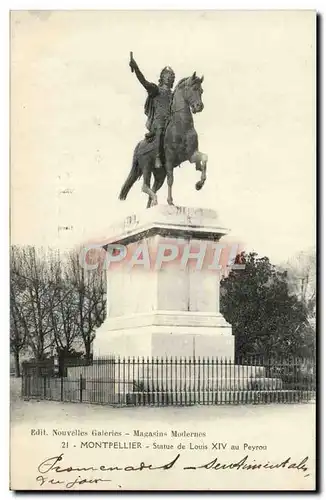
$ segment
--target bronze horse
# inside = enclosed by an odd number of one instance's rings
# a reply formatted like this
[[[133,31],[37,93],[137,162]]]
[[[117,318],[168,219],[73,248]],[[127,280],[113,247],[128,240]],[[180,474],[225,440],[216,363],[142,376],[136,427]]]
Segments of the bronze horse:
[[[157,192],[163,184],[166,177],[168,185],[168,204],[173,205],[172,191],[173,179],[173,169],[185,161],[195,163],[196,167],[201,173],[201,177],[195,186],[197,190],[201,189],[206,179],[207,155],[198,151],[198,136],[194,127],[193,114],[203,111],[204,106],[202,100],[202,87],[203,77],[199,78],[195,72],[192,76],[181,80],[175,88],[172,99],[169,119],[166,127],[164,139],[164,163],[161,169],[155,168],[155,151],[152,145],[145,139],[139,142],[134,151],[131,171],[121,189],[119,199],[125,200],[129,191],[135,182],[143,176],[143,182],[142,191],[149,195],[147,207],[157,204]],[[154,177],[154,182],[151,189],[150,185],[152,173]]]

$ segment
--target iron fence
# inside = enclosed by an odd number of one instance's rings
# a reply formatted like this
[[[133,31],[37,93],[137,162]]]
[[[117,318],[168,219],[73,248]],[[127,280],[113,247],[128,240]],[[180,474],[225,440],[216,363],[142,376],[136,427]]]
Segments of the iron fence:
[[[64,376],[57,376],[35,370],[35,364],[24,363],[22,382],[22,398],[29,399],[50,400],[118,405],[184,405],[201,404],[205,405],[224,404],[251,404],[310,402],[315,400],[316,388],[316,368],[314,359],[295,358],[276,360],[256,357],[234,360],[211,358],[116,358],[112,356],[92,359],[91,363],[68,363],[64,371]]]

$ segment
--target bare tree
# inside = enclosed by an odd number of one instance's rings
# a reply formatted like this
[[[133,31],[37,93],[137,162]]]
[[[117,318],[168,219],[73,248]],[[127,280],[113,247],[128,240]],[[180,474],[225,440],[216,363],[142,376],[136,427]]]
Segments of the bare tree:
[[[50,259],[49,266],[50,272],[52,279],[52,291],[54,299],[53,306],[50,311],[51,321],[54,343],[58,352],[63,351],[70,354],[74,349],[79,336],[81,337],[79,328],[76,319],[78,308],[78,299],[76,291],[70,279],[70,274],[62,255],[57,254]]]
[[[316,254],[314,249],[304,252],[302,251],[293,256],[283,267],[287,272],[288,285],[291,293],[296,296],[304,306],[305,316],[303,323],[303,333],[306,346],[309,352],[315,353],[316,349]]]
[[[106,280],[104,271],[87,271],[79,264],[79,256],[76,252],[69,256],[68,273],[69,279],[74,289],[74,296],[77,304],[76,323],[84,344],[86,358],[90,357],[92,343],[95,337],[95,330],[101,325],[105,318],[106,304]]]
[[[307,311],[307,319],[312,326],[315,326],[316,308],[316,253],[312,250],[310,251],[300,252],[291,258],[284,266],[287,271],[288,275],[289,289],[306,305]]]
[[[19,298],[19,303],[22,305],[20,317],[26,333],[26,342],[31,349],[36,360],[40,360],[44,358],[54,342],[52,319],[52,312],[62,298],[59,293],[59,284],[56,276],[53,272],[57,272],[51,252],[42,250],[37,250],[33,247],[30,246],[26,247],[16,247],[14,252],[16,263],[10,272],[19,280],[22,289]],[[18,297],[13,290],[12,297],[12,312],[16,311],[15,306],[18,301]]]
[[[21,279],[19,275],[19,252],[16,247],[12,247],[11,251],[10,260],[11,273],[10,274],[10,350],[14,357],[15,367],[15,373],[16,377],[20,377],[20,354],[27,347],[28,331],[28,320],[29,310],[25,295],[25,280]]]
[[[88,272],[80,266],[78,253],[71,253],[65,258],[57,252],[51,251],[37,250],[33,247],[13,247],[11,261],[11,350],[15,357],[16,371],[19,375],[19,356],[22,349],[28,345],[37,361],[43,360],[54,347],[60,352],[72,353],[79,342],[84,345],[86,357],[90,357],[92,343],[95,337],[95,330],[103,321],[105,317],[106,303],[105,288],[106,280],[103,272]]]

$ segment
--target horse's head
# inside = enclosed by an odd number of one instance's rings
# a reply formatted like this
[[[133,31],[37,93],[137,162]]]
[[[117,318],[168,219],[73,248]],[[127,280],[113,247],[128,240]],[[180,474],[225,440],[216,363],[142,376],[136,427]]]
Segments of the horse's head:
[[[192,76],[186,79],[185,86],[185,98],[189,104],[192,112],[193,113],[201,112],[204,107],[202,100],[202,92],[203,94],[202,83],[205,77],[198,78],[195,71]]]

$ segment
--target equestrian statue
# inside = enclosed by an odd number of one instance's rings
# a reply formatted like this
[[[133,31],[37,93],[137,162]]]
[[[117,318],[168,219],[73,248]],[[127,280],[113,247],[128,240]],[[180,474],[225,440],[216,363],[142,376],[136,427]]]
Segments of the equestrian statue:
[[[181,79],[172,92],[175,78],[174,71],[168,66],[164,67],[160,74],[158,85],[147,81],[137,64],[131,51],[129,65],[139,81],[147,91],[147,97],[144,110],[147,117],[146,126],[148,130],[144,139],[137,144],[133,156],[132,167],[128,176],[120,191],[119,199],[125,200],[133,184],[143,176],[142,191],[149,195],[147,207],[157,204],[157,193],[167,177],[168,191],[167,203],[173,205],[172,191],[173,181],[173,170],[183,162],[188,161],[195,164],[197,170],[201,171],[201,177],[195,186],[197,190],[201,189],[206,179],[207,155],[198,151],[198,136],[194,127],[193,114],[203,111],[204,106],[202,100],[202,85],[204,77],[199,78],[194,71],[192,76]],[[153,174],[154,180],[152,187],[150,182]]]

